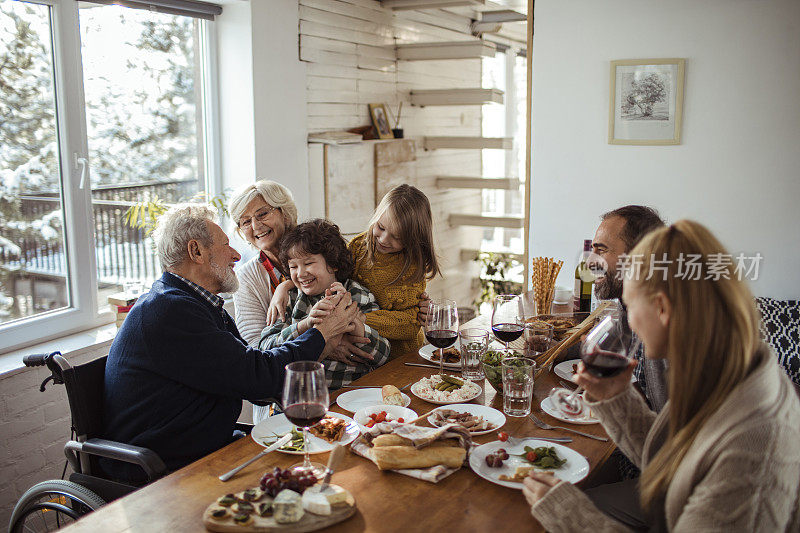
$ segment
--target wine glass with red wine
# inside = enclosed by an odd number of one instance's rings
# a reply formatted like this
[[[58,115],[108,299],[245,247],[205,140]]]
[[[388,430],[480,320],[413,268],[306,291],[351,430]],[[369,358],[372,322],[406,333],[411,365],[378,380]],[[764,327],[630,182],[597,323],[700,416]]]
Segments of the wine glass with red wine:
[[[580,356],[587,372],[601,378],[608,378],[618,375],[628,366],[631,355],[637,350],[639,342],[629,329],[623,326],[622,320],[613,316],[606,316],[590,331],[581,345]],[[584,416],[586,407],[580,394],[584,390],[580,387],[574,391],[564,388],[554,388],[549,395],[552,406],[565,416],[569,418],[580,418]]]
[[[320,480],[325,470],[325,465],[311,462],[309,457],[308,428],[317,423],[325,417],[329,403],[329,394],[325,376],[324,366],[320,362],[308,361],[298,361],[286,365],[286,372],[283,391],[284,416],[293,424],[303,428],[304,446],[304,462],[292,465],[291,469],[297,473],[312,474]]]
[[[452,300],[442,299],[431,301],[425,327],[425,334],[427,341],[435,347],[439,349],[439,360],[440,374],[443,370],[443,362],[444,358],[443,349],[448,347],[454,344],[458,337],[458,329],[459,323],[456,302]]]
[[[498,295],[494,298],[491,324],[492,330],[496,338],[505,344],[506,352],[509,352],[509,343],[519,338],[522,334],[524,330],[524,321],[520,314],[519,296],[515,295]]]

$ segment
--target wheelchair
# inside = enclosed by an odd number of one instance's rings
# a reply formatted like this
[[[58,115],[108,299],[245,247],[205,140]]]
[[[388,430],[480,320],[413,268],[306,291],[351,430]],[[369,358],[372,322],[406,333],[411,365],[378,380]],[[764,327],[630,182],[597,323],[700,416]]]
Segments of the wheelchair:
[[[98,438],[102,429],[102,415],[104,375],[107,356],[82,365],[72,366],[58,351],[47,354],[37,354],[24,357],[23,361],[26,366],[46,366],[52,372],[39,387],[43,393],[48,382],[65,385],[72,419],[72,439],[65,444],[64,450],[69,464],[73,470],[68,481],[60,479],[40,482],[25,492],[14,508],[9,524],[9,532],[16,533],[27,531],[51,531],[60,528],[97,509],[106,503],[132,492],[141,487],[123,483],[107,478],[97,465],[97,459],[101,457],[138,465],[146,475],[145,485],[166,474],[168,470],[161,458],[152,450],[119,442]]]

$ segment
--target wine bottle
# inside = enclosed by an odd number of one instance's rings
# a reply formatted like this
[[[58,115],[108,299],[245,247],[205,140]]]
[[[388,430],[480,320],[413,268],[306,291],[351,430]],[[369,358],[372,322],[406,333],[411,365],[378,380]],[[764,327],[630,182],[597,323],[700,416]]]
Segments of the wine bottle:
[[[584,243],[581,259],[575,270],[575,281],[573,297],[573,308],[575,312],[589,312],[591,309],[592,287],[595,278],[591,271],[588,267],[587,262],[592,250],[592,241],[588,238]]]

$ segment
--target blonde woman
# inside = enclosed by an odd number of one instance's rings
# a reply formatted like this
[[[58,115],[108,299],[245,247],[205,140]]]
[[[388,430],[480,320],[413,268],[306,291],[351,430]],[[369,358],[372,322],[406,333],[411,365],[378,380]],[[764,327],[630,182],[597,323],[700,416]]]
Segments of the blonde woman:
[[[260,252],[236,270],[241,288],[234,294],[236,324],[242,336],[249,345],[257,347],[263,330],[267,323],[266,319],[270,301],[277,285],[288,278],[278,259],[281,241],[286,231],[297,225],[297,211],[292,194],[287,188],[273,181],[260,180],[239,190],[231,201],[229,207],[231,217],[237,227],[236,231]]]
[[[713,259],[727,253],[719,242],[703,225],[685,220],[648,234],[631,252],[631,257],[643,259],[640,269],[631,269],[624,282],[623,296],[631,327],[645,343],[647,357],[669,359],[669,402],[657,416],[629,384],[635,362],[620,376],[602,379],[589,375],[581,364],[575,380],[586,389],[590,405],[620,449],[643,469],[638,494],[641,507],[639,520],[617,521],[637,512],[604,514],[587,496],[573,485],[535,474],[525,480],[523,492],[532,507],[532,514],[549,531],[626,531],[636,524],[655,531],[800,531],[800,403],[790,381],[772,353],[759,338],[759,319],[750,290],[735,274],[733,265],[721,265]],[[685,260],[692,254],[702,257],[701,272],[686,276]]]

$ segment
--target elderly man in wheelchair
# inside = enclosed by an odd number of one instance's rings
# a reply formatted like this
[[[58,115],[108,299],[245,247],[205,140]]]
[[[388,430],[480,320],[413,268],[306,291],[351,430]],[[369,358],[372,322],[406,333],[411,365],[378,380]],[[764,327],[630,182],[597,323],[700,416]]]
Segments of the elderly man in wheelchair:
[[[322,359],[326,341],[347,331],[358,310],[346,294],[338,300],[336,308],[320,323],[291,342],[264,352],[249,347],[222,306],[221,292],[234,292],[239,286],[232,266],[241,257],[229,244],[227,236],[213,220],[213,212],[201,205],[175,206],[159,219],[155,237],[164,273],[131,309],[112,345],[108,356],[73,368],[59,353],[27,357],[26,366],[48,365],[54,382],[66,384],[76,438],[64,446],[72,470],[69,481],[46,481],[31,488],[18,503],[12,515],[10,531],[25,531],[32,518],[50,512],[48,518],[74,519],[165,474],[182,467],[232,442],[243,398],[257,403],[280,396],[286,364],[294,361]]]

